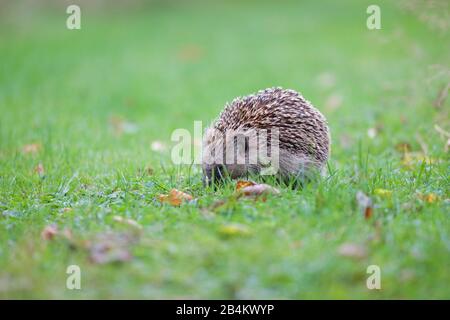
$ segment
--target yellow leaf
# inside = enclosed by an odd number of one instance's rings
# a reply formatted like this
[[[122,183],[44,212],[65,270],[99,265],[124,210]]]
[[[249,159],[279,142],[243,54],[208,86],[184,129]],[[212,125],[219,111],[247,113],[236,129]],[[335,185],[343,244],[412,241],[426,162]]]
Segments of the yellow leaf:
[[[438,159],[432,158],[420,152],[410,152],[404,154],[403,157],[402,161],[402,165],[406,167],[411,167],[415,165],[420,164],[424,162],[429,165],[431,164],[438,163]]]
[[[380,196],[381,197],[390,198],[392,195],[392,191],[390,190],[380,188],[376,188],[374,191],[374,195]]]
[[[250,231],[247,226],[240,224],[228,224],[220,227],[219,232],[222,235],[227,237],[240,236],[246,236],[250,235]]]

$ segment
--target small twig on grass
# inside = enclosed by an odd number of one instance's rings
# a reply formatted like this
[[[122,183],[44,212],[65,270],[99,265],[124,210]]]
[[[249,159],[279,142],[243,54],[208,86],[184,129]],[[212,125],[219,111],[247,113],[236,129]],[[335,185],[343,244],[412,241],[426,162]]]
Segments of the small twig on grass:
[[[423,138],[419,133],[416,133],[415,137],[421,148],[423,153],[426,155],[428,155],[428,147]]]
[[[448,95],[448,92],[450,88],[450,82],[445,85],[444,85],[442,89],[439,93],[437,98],[436,99],[433,103],[434,107],[440,109],[444,103]]]
[[[448,138],[450,138],[450,133],[446,131],[438,125],[436,123],[434,126],[435,130],[441,134],[441,138],[443,134],[445,136]]]

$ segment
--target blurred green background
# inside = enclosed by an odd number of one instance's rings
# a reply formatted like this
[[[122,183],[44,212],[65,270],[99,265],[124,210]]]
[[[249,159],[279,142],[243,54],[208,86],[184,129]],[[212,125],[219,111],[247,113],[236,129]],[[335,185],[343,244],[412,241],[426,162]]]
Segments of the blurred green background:
[[[450,76],[448,1],[380,1],[382,30],[368,30],[366,9],[373,1],[347,1],[0,1],[0,266],[0,298],[407,298],[449,298],[448,273],[450,243],[448,213],[448,102],[445,98]],[[170,135],[175,128],[193,129],[193,120],[211,123],[228,100],[275,85],[298,90],[328,118],[333,141],[329,178],[300,190],[283,190],[283,196],[263,203],[240,201],[216,210],[211,204],[233,193],[233,186],[215,192],[202,188],[199,168],[175,167],[170,160]],[[143,226],[138,243],[132,246],[132,261],[100,265],[90,262],[84,249],[73,251],[65,241],[42,241],[41,231],[50,224],[71,230],[76,241],[95,241],[96,234],[127,232],[111,218],[117,215],[135,220]],[[199,202],[177,208],[158,204],[157,195],[173,187],[192,193]],[[361,215],[354,197],[358,189],[375,198],[375,219],[368,222]],[[65,268],[72,263],[82,266],[82,291],[65,289]],[[369,291],[365,285],[367,265],[379,264],[383,273],[383,290]],[[66,29],[66,6],[77,3],[81,8],[81,30]],[[251,236],[242,237],[240,229],[224,240],[222,228],[232,222],[250,229]],[[339,255],[339,246],[348,242],[367,253],[350,257]],[[404,147],[421,161],[405,164]],[[387,198],[377,198],[375,189],[387,189],[393,194]],[[436,195],[438,201],[423,201],[423,193]]]

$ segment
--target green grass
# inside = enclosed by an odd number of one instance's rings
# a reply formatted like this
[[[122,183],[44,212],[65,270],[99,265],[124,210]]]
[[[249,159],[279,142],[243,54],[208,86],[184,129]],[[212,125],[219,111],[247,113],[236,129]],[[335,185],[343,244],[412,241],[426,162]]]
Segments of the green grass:
[[[0,21],[0,298],[354,298],[361,299],[420,298],[450,298],[449,156],[445,149],[446,140],[434,128],[435,124],[449,132],[448,100],[439,109],[432,105],[439,91],[449,80],[449,34],[434,29],[392,2],[381,2],[382,30],[369,31],[366,27],[366,8],[372,1],[287,2],[283,4],[239,1],[226,3],[150,4],[143,8],[120,10],[113,6],[96,9],[82,8],[82,30],[70,31],[65,28],[66,10],[33,7],[30,12],[16,11]],[[232,183],[216,191],[202,187],[200,169],[174,166],[170,159],[170,135],[175,128],[193,129],[194,119],[209,123],[230,99],[274,85],[298,90],[324,113],[330,124],[333,141],[329,175],[298,190],[278,186],[283,194],[260,201],[245,199],[234,200]],[[143,228],[129,248],[134,256],[129,261],[100,265],[91,262],[84,242],[95,243],[99,234],[136,234],[132,227],[114,221],[114,215],[135,219]],[[198,201],[178,207],[160,204],[155,198],[173,187],[192,194]],[[42,229],[51,224],[72,230],[75,248],[60,236],[49,242],[41,238]],[[402,154],[395,146],[407,142],[415,152],[425,153],[433,162],[402,163]],[[66,290],[66,267],[72,264],[80,265],[82,290]],[[373,264],[380,266],[382,290],[366,289],[366,268]],[[374,216],[366,220],[356,201],[356,192],[362,191],[374,200]],[[338,248],[347,242],[364,247],[367,254],[360,258],[341,255]],[[137,131],[118,134],[110,123],[119,118],[134,124]],[[249,234],[224,235],[221,228],[232,223],[246,227]],[[42,149],[34,155],[21,152],[24,144],[41,143]],[[152,151],[150,144],[159,140],[168,147],[162,152]],[[375,195],[377,187],[392,191],[390,198]],[[435,194],[438,200],[427,203],[419,194]],[[33,170],[40,162],[46,171],[42,178]],[[371,139],[366,131],[377,127],[377,135]],[[224,198],[227,204],[214,208],[213,203]],[[148,166],[154,170],[151,175],[145,173]]]

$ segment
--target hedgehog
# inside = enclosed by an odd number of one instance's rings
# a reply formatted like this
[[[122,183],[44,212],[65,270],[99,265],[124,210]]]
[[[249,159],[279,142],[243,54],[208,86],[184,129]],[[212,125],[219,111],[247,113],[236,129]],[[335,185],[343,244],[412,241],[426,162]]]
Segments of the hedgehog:
[[[309,101],[305,100],[301,94],[293,90],[276,87],[262,90],[248,96],[235,98],[231,103],[227,103],[218,117],[205,131],[202,143],[202,161],[203,181],[205,185],[224,180],[227,176],[233,179],[249,177],[249,175],[274,175],[279,179],[287,182],[308,179],[317,172],[324,174],[326,165],[330,152],[330,134],[326,119]]]

